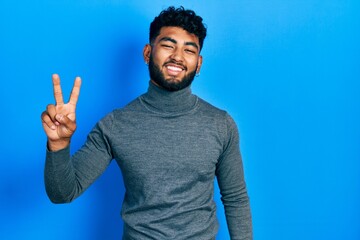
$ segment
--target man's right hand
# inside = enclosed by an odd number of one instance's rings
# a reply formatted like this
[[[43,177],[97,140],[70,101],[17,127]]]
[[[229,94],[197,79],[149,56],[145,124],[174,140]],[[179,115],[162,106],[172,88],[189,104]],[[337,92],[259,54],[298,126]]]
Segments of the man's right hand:
[[[60,150],[68,146],[70,142],[71,137],[76,129],[76,116],[75,112],[79,94],[80,92],[81,81],[80,77],[76,77],[73,88],[71,93],[69,102],[64,104],[62,92],[60,84],[60,79],[57,74],[53,74],[52,79],[53,83],[54,95],[56,104],[49,104],[46,109],[41,115],[42,123],[43,127],[48,138],[48,147],[50,151],[55,151]]]

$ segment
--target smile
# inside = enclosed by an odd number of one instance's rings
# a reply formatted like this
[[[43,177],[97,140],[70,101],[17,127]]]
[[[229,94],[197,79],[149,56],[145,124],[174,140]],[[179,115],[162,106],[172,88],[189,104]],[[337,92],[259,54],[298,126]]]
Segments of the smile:
[[[183,70],[182,68],[173,66],[167,66],[166,68],[171,71],[180,72]]]
[[[169,75],[177,75],[181,73],[184,69],[182,66],[176,65],[167,65],[165,66],[167,70]]]

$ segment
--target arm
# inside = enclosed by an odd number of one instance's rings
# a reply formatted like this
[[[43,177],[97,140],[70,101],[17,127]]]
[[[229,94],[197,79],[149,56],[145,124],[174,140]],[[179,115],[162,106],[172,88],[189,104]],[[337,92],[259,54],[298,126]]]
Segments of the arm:
[[[236,125],[229,115],[227,115],[227,137],[224,150],[217,164],[216,174],[221,194],[221,199],[224,205],[225,213],[230,236],[232,240],[244,239],[248,240],[252,239],[252,223],[249,199],[247,192],[244,176],[242,160],[239,147],[239,137]]]
[[[72,201],[83,193],[106,169],[110,163],[113,157],[108,139],[109,130],[112,125],[112,114],[100,121],[89,134],[86,143],[70,158],[70,146],[56,152],[47,150],[46,154],[45,171],[45,185],[46,191],[51,201],[55,203],[66,203]]]
[[[47,150],[45,166],[45,185],[47,193],[51,201],[55,203],[59,203],[70,202],[82,193],[104,171],[112,158],[108,151],[109,147],[102,131],[106,126],[98,124],[89,136],[85,145],[71,159],[70,154],[70,140],[76,129],[76,120],[75,113],[76,105],[80,90],[81,80],[78,76],[75,80],[74,86],[71,93],[69,102],[65,104],[63,100],[59,76],[55,73],[52,78],[53,82],[56,105],[49,104],[41,116],[43,127],[48,139],[47,144]]]

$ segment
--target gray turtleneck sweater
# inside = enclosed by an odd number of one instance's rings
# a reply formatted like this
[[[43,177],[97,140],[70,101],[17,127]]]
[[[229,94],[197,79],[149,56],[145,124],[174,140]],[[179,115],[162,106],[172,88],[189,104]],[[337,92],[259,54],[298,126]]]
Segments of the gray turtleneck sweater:
[[[161,89],[150,83],[148,91],[121,109],[115,110],[99,121],[89,135],[84,146],[71,157],[69,148],[54,152],[47,151],[45,170],[45,184],[48,196],[55,203],[70,202],[84,192],[105,170],[113,158],[121,169],[126,190],[121,214],[124,222],[123,239],[129,240],[150,239],[169,239],[204,240],[214,239],[218,229],[218,223],[216,217],[216,205],[213,199],[214,189],[214,179],[216,175],[222,197],[229,231],[231,239],[252,239],[252,231],[249,201],[245,183],[237,129],[233,120],[226,112],[218,109],[192,94],[189,87],[180,91],[170,92]]]

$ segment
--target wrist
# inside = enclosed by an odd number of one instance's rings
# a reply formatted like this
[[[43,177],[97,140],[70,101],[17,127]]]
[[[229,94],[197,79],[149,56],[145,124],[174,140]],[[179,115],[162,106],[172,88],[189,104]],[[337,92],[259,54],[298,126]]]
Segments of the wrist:
[[[47,146],[49,151],[53,151],[53,152],[61,150],[69,146],[70,142],[70,138],[66,139],[64,139],[53,141],[48,139]]]

